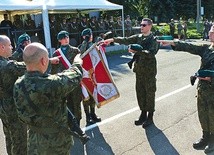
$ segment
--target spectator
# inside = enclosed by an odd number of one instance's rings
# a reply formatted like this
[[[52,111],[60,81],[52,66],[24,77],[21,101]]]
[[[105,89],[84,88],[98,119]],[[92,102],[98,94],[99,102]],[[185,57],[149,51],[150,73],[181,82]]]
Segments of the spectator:
[[[174,18],[173,20],[172,18],[170,23],[169,24],[170,30],[170,34],[174,39],[175,27]]]
[[[187,24],[185,20],[182,25],[184,34],[183,35],[183,39],[186,40],[187,38]]]
[[[132,22],[129,15],[127,15],[124,23],[125,23],[126,35],[126,37],[130,37],[128,36],[132,35]]]
[[[177,25],[178,37],[179,40],[181,40],[183,27],[182,26],[180,19]]]
[[[206,19],[203,24],[203,40],[207,40],[208,38],[208,34],[211,26],[210,25],[210,24],[207,19]]]

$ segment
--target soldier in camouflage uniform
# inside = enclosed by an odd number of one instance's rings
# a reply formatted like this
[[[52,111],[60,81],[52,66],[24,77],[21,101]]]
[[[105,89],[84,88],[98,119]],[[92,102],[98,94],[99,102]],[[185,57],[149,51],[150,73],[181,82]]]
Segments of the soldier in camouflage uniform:
[[[45,73],[48,67],[49,62],[48,57],[48,51],[42,44],[38,43],[33,43],[28,45],[25,49],[23,53],[23,58],[26,65],[27,71],[24,76],[19,78],[14,85],[14,97],[15,103],[17,107],[18,115],[21,120],[28,125],[29,130],[28,133],[28,145],[27,149],[28,155],[70,155],[70,149],[73,144],[72,136],[66,131],[70,131],[68,125],[68,113],[66,104],[65,100],[67,95],[77,87],[79,86],[82,78],[82,70],[80,64],[82,64],[82,60],[78,57],[75,57],[74,62],[71,68],[60,73],[53,75],[47,74]]]
[[[12,55],[11,59],[18,61],[23,61],[22,54],[23,56],[23,51],[26,46],[31,43],[30,36],[28,34],[24,33],[25,34],[20,35],[17,42],[17,48],[16,50]]]
[[[77,54],[80,54],[80,50],[77,48],[70,45],[69,44],[69,33],[66,31],[60,31],[57,36],[57,38],[60,43],[61,44],[60,49],[58,49],[53,53],[53,57],[58,56],[56,51],[58,50],[61,50],[67,59],[72,65],[74,58]],[[70,110],[74,115],[76,118],[79,125],[80,125],[80,121],[82,117],[81,110],[82,93],[80,85],[78,86],[80,87],[76,87],[74,91],[70,92],[67,97],[67,105]],[[66,69],[61,60],[60,63],[56,65],[52,65],[52,74],[58,73],[61,72]]]
[[[83,100],[83,105],[86,116],[86,123],[89,125],[97,122],[101,122],[101,118],[96,115],[95,110],[95,106],[96,104],[93,97],[90,95],[88,96],[91,97],[87,100]],[[79,44],[79,48],[81,52],[82,53],[83,53],[93,45],[93,41],[92,43],[93,38],[93,34],[91,29],[89,28],[87,28],[82,31],[81,36],[82,36],[84,40],[80,46]]]
[[[143,49],[141,52],[137,52],[135,57],[137,56],[134,66],[133,70],[136,74],[136,91],[138,103],[139,106],[141,111],[141,114],[138,120],[135,121],[135,125],[142,125],[144,128],[148,126],[153,123],[153,114],[155,110],[155,100],[156,84],[156,80],[157,68],[156,59],[155,55],[156,55],[159,49],[159,44],[156,40],[151,31],[152,25],[152,20],[147,18],[143,18],[141,24],[140,23],[141,29],[141,34],[131,35],[133,36],[127,37],[116,37],[105,40],[105,43],[108,44],[111,42],[116,42],[118,43],[127,45],[132,44],[137,44],[141,45]]]
[[[193,143],[193,147],[196,149],[201,149],[205,148],[205,153],[209,153],[214,151],[214,96],[213,98],[214,90],[214,77],[198,77],[199,80],[197,89],[198,89],[197,101],[198,113],[199,120],[201,125],[203,134],[201,140],[200,138],[197,142]],[[183,42],[177,41],[179,42],[159,41],[164,45],[172,45],[173,50],[180,51],[185,51],[192,54],[197,55],[201,57],[201,63],[200,70],[214,70],[214,27],[213,25],[209,33],[209,38],[211,42],[211,45],[195,45]]]
[[[26,155],[27,153],[27,130],[26,125],[25,125],[19,120],[13,98],[13,85],[19,76],[23,75],[26,69],[25,64],[22,62],[18,62],[11,60],[9,62],[8,58],[12,55],[12,48],[10,40],[7,36],[0,35],[0,117],[2,121],[3,125],[3,129],[5,136],[6,142],[6,146],[8,155]]]

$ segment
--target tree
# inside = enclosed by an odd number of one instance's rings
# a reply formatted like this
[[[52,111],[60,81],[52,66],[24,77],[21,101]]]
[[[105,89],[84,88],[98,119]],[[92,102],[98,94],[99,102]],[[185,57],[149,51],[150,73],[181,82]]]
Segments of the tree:
[[[155,20],[157,16],[158,22],[167,22],[172,18],[179,20],[181,17],[183,20],[187,20],[190,18],[194,18],[195,20],[197,13],[197,1],[195,0],[144,0],[107,0],[109,1],[124,6],[124,12],[127,16],[127,13],[133,17],[140,16],[152,18],[155,22]],[[210,20],[214,18],[214,0],[201,0],[202,5],[204,8],[204,17]]]

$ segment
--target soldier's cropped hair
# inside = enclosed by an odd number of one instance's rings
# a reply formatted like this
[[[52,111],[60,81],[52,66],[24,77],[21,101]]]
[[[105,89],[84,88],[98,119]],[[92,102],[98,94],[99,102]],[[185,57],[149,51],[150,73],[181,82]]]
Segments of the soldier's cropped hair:
[[[1,44],[5,44],[6,40],[9,39],[6,35],[0,35],[0,42]]]
[[[37,43],[36,42],[32,43],[26,46],[23,53],[23,59],[26,64],[28,64],[39,63],[40,59],[46,55],[48,55],[48,52],[44,45],[40,44],[42,43]]]
[[[142,21],[147,21],[150,26],[151,24],[152,26],[153,22],[150,18],[143,18]]]

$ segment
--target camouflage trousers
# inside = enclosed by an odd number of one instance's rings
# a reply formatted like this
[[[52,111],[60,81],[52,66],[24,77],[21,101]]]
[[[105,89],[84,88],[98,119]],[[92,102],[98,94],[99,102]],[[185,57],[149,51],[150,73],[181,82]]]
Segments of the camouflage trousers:
[[[72,92],[68,94],[66,98],[67,100],[67,106],[69,109],[71,111],[78,121],[80,121],[82,117],[81,109],[82,93],[81,87],[80,86],[76,88],[75,88]]]
[[[28,140],[27,149],[28,155],[70,155],[70,150],[73,144],[73,140],[72,136],[67,134],[67,133],[62,132],[50,133],[38,133],[34,131],[30,130],[28,130]]]
[[[207,131],[213,133],[214,133],[214,95],[214,91],[204,91],[200,89],[198,91],[197,103],[198,113],[199,120],[203,131]]]
[[[19,121],[18,117],[2,117],[3,129],[5,136],[6,142],[6,146],[8,155],[26,155],[27,153],[27,126],[23,124],[23,123]]]
[[[151,76],[151,77],[146,78],[145,75],[136,74],[136,91],[137,99],[140,110],[144,111],[153,112],[155,111],[155,101],[156,83],[156,78]]]
[[[94,110],[91,109],[95,109],[95,106],[96,104],[92,96],[90,94],[89,96],[90,98],[88,100],[84,101],[83,102],[84,111],[87,113],[92,113],[90,112]]]

